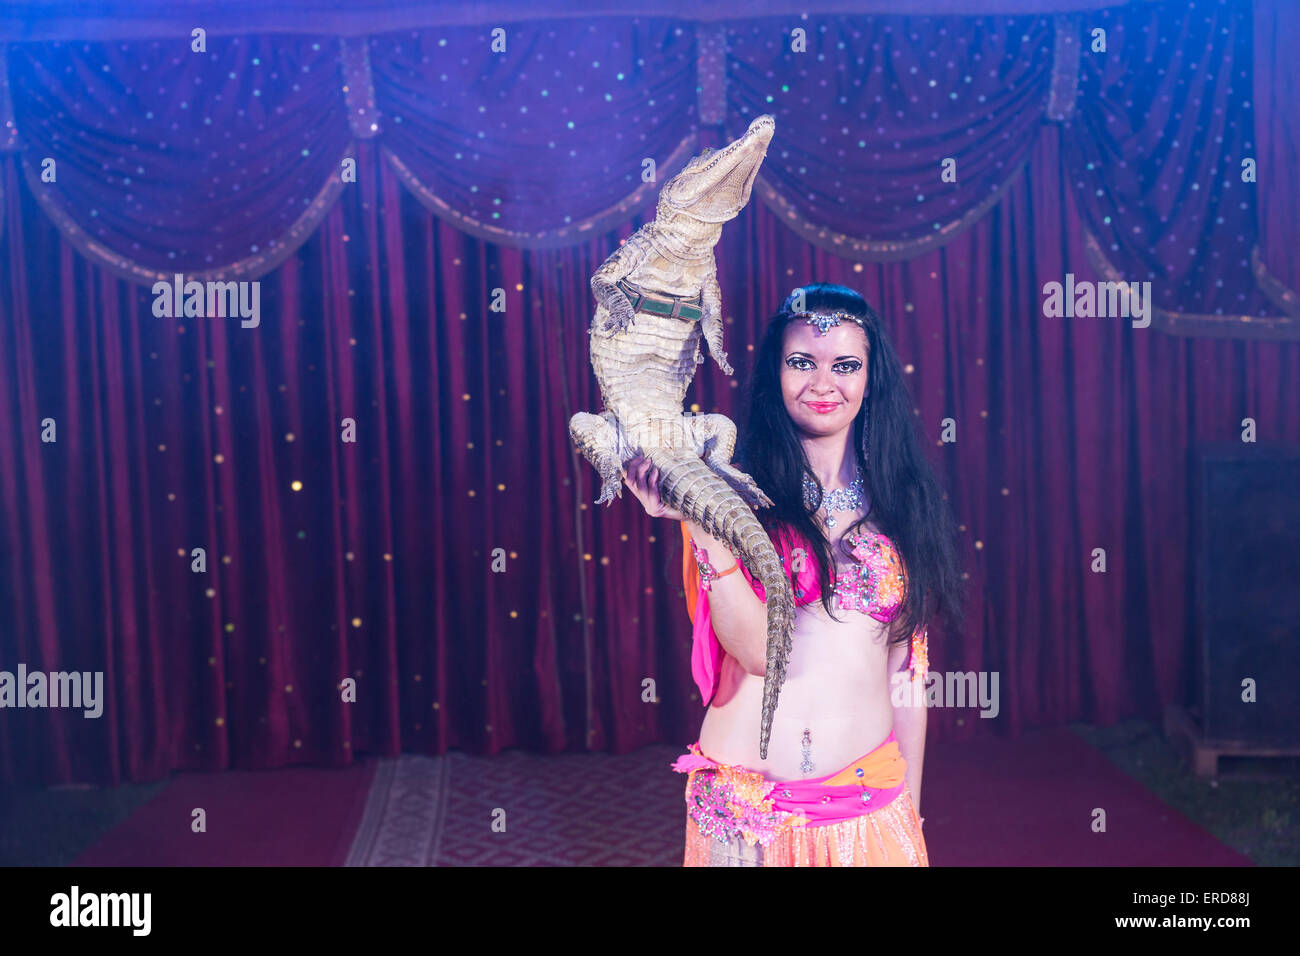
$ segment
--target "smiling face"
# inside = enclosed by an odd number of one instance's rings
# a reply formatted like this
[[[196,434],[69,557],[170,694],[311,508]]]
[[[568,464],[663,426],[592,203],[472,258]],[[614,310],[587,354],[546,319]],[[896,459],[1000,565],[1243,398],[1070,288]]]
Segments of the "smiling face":
[[[780,378],[785,408],[797,427],[809,436],[825,436],[837,434],[850,427],[858,414],[868,389],[868,343],[866,333],[855,321],[842,321],[822,335],[819,328],[797,318],[785,329],[781,362]]]

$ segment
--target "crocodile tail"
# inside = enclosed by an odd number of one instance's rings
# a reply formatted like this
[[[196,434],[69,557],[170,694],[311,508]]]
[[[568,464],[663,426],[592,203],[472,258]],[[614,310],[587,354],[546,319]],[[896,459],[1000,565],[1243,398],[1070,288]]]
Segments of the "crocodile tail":
[[[795,607],[788,580],[782,575],[784,594],[774,607],[772,602],[768,601],[768,630],[766,663],[760,733],[760,757],[766,761],[773,718],[781,690],[786,678],[786,668],[792,649],[792,637],[795,619]],[[782,596],[782,591],[767,590],[769,594],[776,593]]]
[[[795,606],[791,583],[784,570],[780,556],[753,510],[733,487],[696,455],[676,449],[650,448],[643,452],[659,471],[661,499],[701,526],[712,536],[725,543],[764,587],[767,612],[767,653],[760,735],[760,757],[766,760],[772,721],[791,651],[795,617]]]

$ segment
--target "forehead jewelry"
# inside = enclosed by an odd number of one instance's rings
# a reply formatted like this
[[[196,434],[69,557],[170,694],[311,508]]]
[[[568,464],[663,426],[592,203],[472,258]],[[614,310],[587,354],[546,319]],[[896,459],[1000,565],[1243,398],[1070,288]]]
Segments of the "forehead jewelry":
[[[862,326],[862,318],[843,311],[824,312],[814,311],[795,312],[794,318],[798,319],[802,318],[806,324],[816,326],[819,330],[821,335],[826,335],[831,327],[838,326],[842,320],[854,321]]]

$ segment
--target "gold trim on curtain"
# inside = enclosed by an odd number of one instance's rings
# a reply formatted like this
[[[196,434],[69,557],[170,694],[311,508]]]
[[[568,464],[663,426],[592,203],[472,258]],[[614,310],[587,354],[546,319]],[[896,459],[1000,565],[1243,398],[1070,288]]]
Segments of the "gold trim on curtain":
[[[369,55],[370,41],[369,36],[353,38],[339,37],[339,63],[343,81],[342,85],[351,133],[357,139],[369,139],[379,135],[381,115],[377,106]]]
[[[0,42],[0,153],[16,151],[18,147],[18,136],[16,126],[8,72],[7,45]]]
[[[281,239],[275,240],[272,248],[229,264],[204,270],[194,270],[178,266],[164,272],[148,268],[111,250],[87,234],[59,205],[57,200],[48,195],[46,186],[23,154],[19,154],[26,181],[38,203],[68,241],[90,260],[102,265],[124,279],[149,286],[158,281],[171,281],[176,273],[182,273],[188,281],[227,281],[237,279],[255,279],[272,271],[294,253],[314,232],[340,195],[343,185],[337,170],[331,174],[323,187]],[[355,158],[355,145],[351,143],[342,158]]]
[[[7,45],[0,42],[0,156],[18,151],[18,139],[9,84],[7,54]],[[0,210],[3,210],[4,186],[3,179],[0,177]],[[0,213],[0,238],[3,238],[5,216]]]
[[[1268,269],[1263,259],[1258,245],[1253,245],[1251,255],[1252,270],[1258,286],[1265,296],[1293,319],[1300,320],[1300,296],[1274,276]]]
[[[1287,316],[1218,315],[1169,311],[1152,305],[1152,327],[1171,335],[1190,337],[1210,337],[1277,340],[1300,339],[1300,323]],[[1083,242],[1086,256],[1095,271],[1107,281],[1128,284],[1110,262],[1097,238],[1087,227],[1083,226]]]
[[[696,66],[698,86],[697,110],[700,124],[716,125],[724,123],[727,115],[726,28],[723,24],[701,24],[696,27],[697,59]]]
[[[1054,38],[1052,71],[1048,102],[1045,109],[1046,116],[1053,121],[1068,121],[1073,114],[1078,92],[1078,77],[1081,49],[1080,34],[1082,30],[1082,18],[1076,14],[1054,16]]]
[[[630,218],[656,199],[660,182],[644,182],[624,198],[580,222],[537,232],[526,232],[490,225],[456,210],[420,181],[405,163],[385,145],[380,150],[403,184],[427,210],[464,232],[490,242],[519,248],[536,249],[567,247],[609,230],[625,225]],[[693,133],[685,137],[672,153],[658,168],[678,171],[694,152],[697,136]]]
[[[756,179],[754,189],[762,199],[785,224],[808,241],[839,256],[866,262],[898,261],[915,257],[947,243],[971,227],[1000,201],[1008,190],[1024,172],[1029,160],[1027,155],[1005,181],[994,191],[960,218],[921,238],[909,240],[874,240],[850,236],[813,223],[800,213],[768,184],[761,172]]]

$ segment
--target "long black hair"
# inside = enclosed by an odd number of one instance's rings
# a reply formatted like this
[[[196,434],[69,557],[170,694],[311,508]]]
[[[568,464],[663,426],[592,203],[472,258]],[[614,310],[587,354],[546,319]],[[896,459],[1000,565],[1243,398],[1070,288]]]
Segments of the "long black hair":
[[[847,529],[844,537],[870,520],[894,543],[904,567],[907,583],[904,602],[890,624],[891,641],[907,642],[915,630],[942,620],[959,627],[962,614],[962,591],[952,515],[943,490],[924,452],[898,356],[886,336],[880,316],[857,291],[832,283],[814,283],[793,291],[768,323],[743,400],[736,465],[752,476],[774,504],[755,512],[774,543],[796,531],[810,544],[817,558],[823,608],[834,619],[830,592],[831,546],[803,500],[803,477],[806,472],[818,486],[818,507],[823,489],[810,467],[796,428],[785,407],[780,379],[784,334],[794,318],[796,296],[802,291],[802,310],[843,311],[862,318],[868,342],[868,389],[853,427],[853,445],[869,502],[869,513]],[[851,557],[845,538],[839,546]]]

